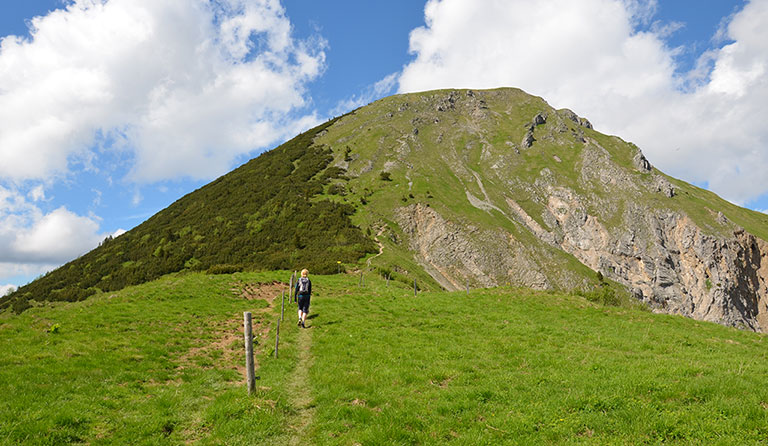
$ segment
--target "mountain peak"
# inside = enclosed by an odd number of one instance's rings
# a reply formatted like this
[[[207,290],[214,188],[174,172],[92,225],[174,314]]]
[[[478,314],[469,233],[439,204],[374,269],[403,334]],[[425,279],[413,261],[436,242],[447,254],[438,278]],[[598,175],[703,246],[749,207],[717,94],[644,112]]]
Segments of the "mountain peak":
[[[768,330],[768,244],[768,218],[730,204],[711,193],[665,175],[653,167],[635,144],[596,131],[588,120],[567,109],[556,110],[542,99],[511,87],[489,90],[440,90],[389,96],[314,128],[177,201],[135,229],[23,288],[0,304],[22,310],[29,300],[71,300],[182,270],[295,269],[308,266],[316,272],[336,272],[339,262],[375,268],[391,277],[432,289],[509,285],[545,289],[597,291],[613,288],[657,310],[757,330]],[[361,264],[362,256],[379,252]]]

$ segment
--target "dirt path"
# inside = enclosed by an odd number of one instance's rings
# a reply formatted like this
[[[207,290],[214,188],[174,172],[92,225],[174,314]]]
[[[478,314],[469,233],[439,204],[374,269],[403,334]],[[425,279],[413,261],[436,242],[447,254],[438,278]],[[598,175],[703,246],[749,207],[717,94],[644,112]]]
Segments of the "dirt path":
[[[288,387],[291,400],[291,405],[295,408],[296,413],[290,421],[290,425],[292,433],[288,445],[294,445],[309,444],[308,439],[308,429],[311,424],[314,417],[315,409],[312,396],[309,375],[309,371],[314,361],[311,353],[312,335],[312,328],[300,329],[297,337],[298,359],[296,371],[292,375]]]
[[[367,267],[370,268],[371,262],[373,259],[383,254],[384,247],[382,243],[379,241],[378,237],[382,235],[385,229],[383,226],[379,231],[374,238],[374,240],[377,244],[379,248],[379,253],[375,255],[368,259],[367,260]]]

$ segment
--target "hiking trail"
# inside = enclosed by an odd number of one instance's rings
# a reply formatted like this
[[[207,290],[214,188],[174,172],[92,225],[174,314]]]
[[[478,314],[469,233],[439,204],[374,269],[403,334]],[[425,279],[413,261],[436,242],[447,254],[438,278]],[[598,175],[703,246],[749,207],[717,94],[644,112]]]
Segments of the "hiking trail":
[[[310,386],[309,371],[313,364],[314,360],[311,353],[312,335],[311,325],[309,329],[302,329],[295,327],[289,327],[293,329],[298,329],[297,342],[298,359],[296,368],[288,384],[291,405],[296,412],[289,421],[291,434],[288,444],[293,445],[308,444],[308,430],[314,418],[315,408]]]
[[[384,248],[383,243],[380,242],[379,238],[383,233],[385,229],[383,226],[378,232],[374,238],[374,240],[377,244],[379,248],[379,253],[371,257],[366,261],[368,269],[371,265],[371,261],[375,258],[383,254]]]

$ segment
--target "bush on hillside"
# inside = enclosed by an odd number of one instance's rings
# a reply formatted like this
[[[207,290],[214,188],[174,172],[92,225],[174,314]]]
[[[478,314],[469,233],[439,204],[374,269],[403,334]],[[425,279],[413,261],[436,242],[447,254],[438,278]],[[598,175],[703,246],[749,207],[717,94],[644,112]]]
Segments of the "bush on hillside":
[[[617,292],[611,286],[604,282],[602,285],[588,291],[577,290],[574,294],[581,296],[592,302],[609,306],[617,306],[621,305],[621,299]]]
[[[242,266],[238,265],[222,264],[214,265],[207,269],[205,273],[214,275],[217,274],[231,274],[237,272],[239,272],[243,270]]]

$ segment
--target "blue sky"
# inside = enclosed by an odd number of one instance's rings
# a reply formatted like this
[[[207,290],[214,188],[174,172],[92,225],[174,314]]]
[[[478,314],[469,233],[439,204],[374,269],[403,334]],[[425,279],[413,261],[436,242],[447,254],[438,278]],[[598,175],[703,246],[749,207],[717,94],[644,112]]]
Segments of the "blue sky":
[[[768,1],[600,0],[533,2],[518,0],[393,0],[389,2],[274,0],[30,0],[0,4],[0,284],[1,294],[95,247],[106,236],[128,230],[187,193],[314,124],[388,94],[441,88],[487,88],[510,85],[544,97],[552,106],[569,108],[590,119],[597,129],[637,143],[653,164],[670,174],[709,189],[734,202],[760,211],[768,208],[768,132],[764,123],[768,110]]]

